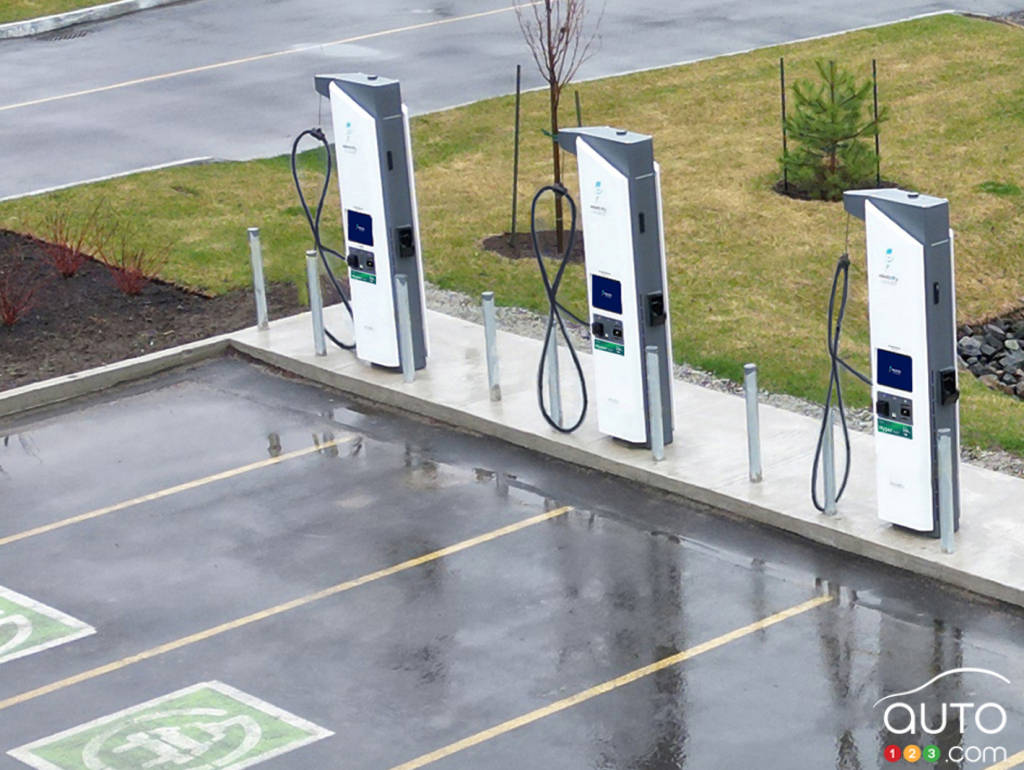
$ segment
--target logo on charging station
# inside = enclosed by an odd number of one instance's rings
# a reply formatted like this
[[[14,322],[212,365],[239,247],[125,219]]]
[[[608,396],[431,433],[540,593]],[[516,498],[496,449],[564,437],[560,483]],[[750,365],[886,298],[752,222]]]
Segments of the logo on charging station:
[[[353,126],[351,121],[346,121],[344,128],[344,138],[341,144],[343,150],[348,153],[353,154],[357,152],[357,149],[352,142]]]
[[[602,203],[605,193],[605,189],[601,181],[596,180],[593,189],[593,197],[589,208],[594,213],[602,216],[607,214],[607,209]]]
[[[896,255],[892,247],[885,250],[885,263],[881,273],[879,274],[879,278],[885,282],[893,285],[899,282],[899,277],[896,273]]]
[[[947,677],[955,675],[988,676],[1009,685],[1011,680],[993,671],[980,668],[957,668],[944,671],[913,690],[886,695],[875,702],[873,709],[882,708],[883,727],[891,736],[905,736],[900,743],[893,742],[883,748],[884,759],[890,763],[905,761],[912,764],[921,761],[936,764],[945,759],[943,765],[952,764],[958,767],[967,767],[974,764],[984,767],[1007,760],[1007,747],[992,744],[1007,726],[1008,716],[1006,708],[995,701],[976,702],[967,696],[939,697],[932,687]],[[913,735],[919,738],[910,742],[902,743]]]

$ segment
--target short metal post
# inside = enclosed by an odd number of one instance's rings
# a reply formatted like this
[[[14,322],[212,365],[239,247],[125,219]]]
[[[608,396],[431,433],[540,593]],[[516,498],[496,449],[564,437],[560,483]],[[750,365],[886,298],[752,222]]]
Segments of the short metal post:
[[[549,400],[549,411],[552,419],[557,425],[562,425],[562,409],[560,389],[557,336],[554,324],[552,324],[549,335],[546,360]]]
[[[308,250],[306,254],[306,269],[310,309],[312,320],[315,354],[319,356],[326,356],[326,341],[324,327],[322,294],[320,287],[318,263],[319,259],[317,250]]]
[[[833,407],[828,407],[823,442],[823,468],[825,500],[824,505],[824,515],[833,515],[837,514],[836,497],[835,457],[834,450],[834,431],[835,411]]]
[[[650,428],[650,442],[653,458],[656,462],[664,459],[664,432],[661,391],[659,350],[657,346],[647,345],[646,350],[647,389],[648,395],[648,421]]]
[[[938,469],[939,513],[939,525],[942,553],[953,554],[955,550],[954,539],[953,469],[952,443],[951,430],[947,428],[938,430],[937,463]]]
[[[501,401],[501,396],[499,362],[496,341],[496,317],[494,295],[493,291],[482,292],[482,303],[489,388],[491,401]]]
[[[410,305],[408,286],[408,277],[404,274],[396,274],[394,279],[396,292],[398,320],[399,356],[404,382],[409,383],[413,382],[415,377],[415,368]]]
[[[746,403],[749,473],[749,481],[754,482],[761,482],[763,478],[759,427],[759,411],[757,373],[757,364],[749,363],[744,366],[744,388]]]
[[[258,329],[265,330],[269,325],[265,285],[259,227],[249,227],[248,232],[254,291],[257,313]]]

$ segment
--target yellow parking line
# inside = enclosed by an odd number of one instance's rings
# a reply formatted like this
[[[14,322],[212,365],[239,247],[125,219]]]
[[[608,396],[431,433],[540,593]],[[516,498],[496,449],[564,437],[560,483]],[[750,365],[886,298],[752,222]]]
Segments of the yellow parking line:
[[[318,601],[422,565],[516,532],[566,514],[572,507],[562,507],[531,517],[394,565],[237,619],[144,651],[0,701],[0,711],[64,689],[150,659],[197,643],[239,628],[306,606]]]
[[[832,597],[822,596],[804,602],[706,642],[672,655],[608,681],[470,736],[447,746],[394,767],[392,770],[410,770],[421,767],[529,724],[567,709],[687,660],[794,617],[832,601]]]
[[[1024,765],[1024,751],[1021,751],[996,764],[990,766],[984,770],[1008,770]]]
[[[125,81],[113,84],[67,93],[44,97],[0,107],[0,112],[32,106],[134,86],[192,74],[307,52],[311,50],[355,42],[490,16],[515,10],[516,5],[444,19],[436,20],[359,35],[323,43],[312,44],[205,65]],[[538,4],[540,0],[535,2],[523,3],[524,7]]]
[[[12,543],[96,518],[144,503],[153,501],[210,484],[311,454],[353,440],[356,436],[350,435],[345,437],[327,441],[297,450],[174,486],[152,493],[80,514],[18,533],[0,538],[0,546],[8,545]]]

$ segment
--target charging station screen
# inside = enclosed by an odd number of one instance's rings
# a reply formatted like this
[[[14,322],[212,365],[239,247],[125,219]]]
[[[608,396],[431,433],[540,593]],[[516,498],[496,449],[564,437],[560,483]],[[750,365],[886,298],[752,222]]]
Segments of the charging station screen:
[[[592,303],[595,308],[618,314],[622,314],[622,302],[621,283],[615,280],[596,275],[592,275],[591,298]]]
[[[879,385],[912,393],[912,359],[908,356],[881,349],[877,349],[877,380]]]
[[[372,218],[369,214],[354,211],[350,209],[347,212],[346,232],[349,240],[369,247],[373,247]]]

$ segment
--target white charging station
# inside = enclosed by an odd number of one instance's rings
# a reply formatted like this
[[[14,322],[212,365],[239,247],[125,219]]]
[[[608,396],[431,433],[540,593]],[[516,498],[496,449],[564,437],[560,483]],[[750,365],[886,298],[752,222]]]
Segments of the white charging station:
[[[651,429],[648,411],[646,346],[657,347],[661,371],[656,374],[660,387],[664,444],[672,442],[674,419],[671,335],[662,218],[660,170],[653,156],[652,137],[609,127],[586,127],[559,130],[559,146],[577,156],[593,354],[595,395],[599,431],[622,441],[650,446]]]
[[[402,102],[399,81],[362,73],[315,76],[315,90],[330,100],[350,284],[356,354],[360,359],[390,368],[401,366],[395,276],[403,274],[407,277],[415,370],[425,367],[428,352],[425,299],[408,111]]]
[[[847,212],[865,221],[873,400],[875,407],[875,433],[878,510],[880,519],[913,530],[939,536],[938,432],[946,428],[951,436],[954,528],[959,526],[959,395],[956,362],[954,255],[947,200],[894,189],[847,191],[843,199]]]

